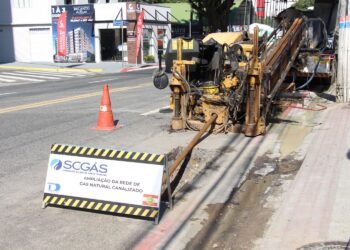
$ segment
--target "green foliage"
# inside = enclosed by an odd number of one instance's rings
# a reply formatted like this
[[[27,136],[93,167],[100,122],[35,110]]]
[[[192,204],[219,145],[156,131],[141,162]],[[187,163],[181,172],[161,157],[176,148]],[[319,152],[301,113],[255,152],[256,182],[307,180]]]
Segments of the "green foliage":
[[[139,2],[152,3],[172,3],[187,2],[188,4],[188,0],[143,0]]]
[[[154,62],[155,60],[154,56],[152,55],[145,55],[143,59],[144,59],[145,62]]]
[[[209,32],[216,32],[217,30],[226,31],[228,26],[230,10],[233,5],[234,5],[235,1],[233,0],[143,0],[140,2],[151,3],[178,3],[183,2],[190,3],[191,7],[194,12],[198,16],[199,22],[205,26],[204,29]]]
[[[305,10],[309,7],[313,6],[315,1],[313,0],[297,0],[299,1],[295,3],[294,6],[296,9]]]
[[[192,9],[196,11],[198,15],[200,22],[204,24],[204,29],[210,32],[216,32],[217,30],[226,31],[228,25],[231,8],[234,4],[235,0],[188,0],[191,5]]]

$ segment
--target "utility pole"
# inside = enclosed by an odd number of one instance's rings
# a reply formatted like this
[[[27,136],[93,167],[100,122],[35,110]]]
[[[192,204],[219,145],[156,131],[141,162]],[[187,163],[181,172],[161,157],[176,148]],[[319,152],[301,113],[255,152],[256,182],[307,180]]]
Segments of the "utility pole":
[[[189,28],[189,37],[192,37],[192,26],[193,12],[192,7],[191,6],[190,13]]]
[[[350,23],[349,12],[350,14],[349,7],[349,0],[339,0],[339,10],[338,14],[339,26],[338,51],[338,57],[337,80],[336,86],[337,92],[337,100],[341,102],[350,102],[350,76],[349,72],[350,68],[350,56],[349,51],[350,47],[349,43]]]

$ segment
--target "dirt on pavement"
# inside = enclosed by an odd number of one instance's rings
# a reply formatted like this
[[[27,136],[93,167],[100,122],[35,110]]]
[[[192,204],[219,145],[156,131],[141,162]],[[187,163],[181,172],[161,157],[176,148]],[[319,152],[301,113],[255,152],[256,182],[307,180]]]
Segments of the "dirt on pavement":
[[[237,250],[250,249],[254,249],[258,240],[262,238],[269,221],[274,212],[281,203],[282,196],[286,191],[297,173],[303,161],[306,152],[301,153],[297,150],[305,142],[305,138],[309,135],[313,128],[319,125],[318,120],[320,112],[315,108],[309,110],[301,108],[301,115],[295,118],[282,129],[280,130],[279,139],[280,143],[277,157],[271,152],[267,152],[263,155],[255,159],[254,166],[249,172],[240,187],[232,191],[228,200],[224,203],[208,205],[206,211],[208,215],[208,219],[202,222],[203,227],[199,233],[188,243],[185,249],[233,249]],[[313,99],[311,104],[315,106],[316,102],[324,104],[327,100],[318,99],[318,100]]]
[[[289,181],[293,179],[302,162],[293,160],[293,157],[289,157],[280,162],[275,159],[264,156],[258,158],[255,163],[255,167],[251,170],[247,178],[239,189],[233,190],[231,197],[225,204],[212,204],[208,206],[207,211],[209,218],[204,224],[203,228],[197,235],[186,247],[186,249],[245,249],[252,249],[254,246],[254,240],[262,236],[266,224],[273,212],[273,208],[266,205],[270,196],[276,196],[283,192],[284,185],[288,185]],[[268,168],[267,162],[274,166]]]

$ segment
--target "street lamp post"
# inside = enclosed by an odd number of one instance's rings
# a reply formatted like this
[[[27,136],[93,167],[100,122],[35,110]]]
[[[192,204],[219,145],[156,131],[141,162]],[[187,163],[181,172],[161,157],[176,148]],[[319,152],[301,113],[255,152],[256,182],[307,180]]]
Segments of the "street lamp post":
[[[192,35],[192,24],[193,14],[192,7],[190,10],[186,10],[186,12],[190,12],[189,27],[189,37],[193,36]]]
[[[190,14],[189,29],[189,37],[192,37],[192,29],[191,31],[192,27],[192,16],[193,14],[192,9],[191,7]]]

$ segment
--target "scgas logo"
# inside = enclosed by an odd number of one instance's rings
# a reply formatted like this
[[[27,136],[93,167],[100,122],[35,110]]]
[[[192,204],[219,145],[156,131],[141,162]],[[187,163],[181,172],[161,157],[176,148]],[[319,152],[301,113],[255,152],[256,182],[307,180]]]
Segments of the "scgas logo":
[[[48,190],[51,192],[57,192],[59,191],[61,187],[60,184],[56,183],[47,183],[48,185]]]
[[[50,167],[54,169],[54,170],[58,170],[62,168],[62,161],[58,160],[59,159],[55,159],[50,162]]]
[[[87,172],[94,173],[107,173],[108,169],[107,170],[108,166],[105,164],[99,164],[95,162],[96,163],[92,164],[88,162],[72,161],[68,160],[64,162],[63,168],[69,170],[74,170]]]

